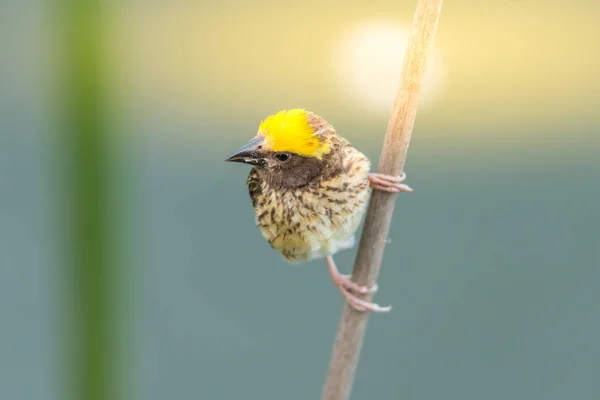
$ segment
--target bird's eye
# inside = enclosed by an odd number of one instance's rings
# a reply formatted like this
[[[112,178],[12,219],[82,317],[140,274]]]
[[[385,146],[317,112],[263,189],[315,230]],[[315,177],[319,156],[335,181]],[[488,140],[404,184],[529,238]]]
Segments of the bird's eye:
[[[291,157],[292,156],[288,153],[279,153],[275,155],[276,159],[282,162],[288,161]]]

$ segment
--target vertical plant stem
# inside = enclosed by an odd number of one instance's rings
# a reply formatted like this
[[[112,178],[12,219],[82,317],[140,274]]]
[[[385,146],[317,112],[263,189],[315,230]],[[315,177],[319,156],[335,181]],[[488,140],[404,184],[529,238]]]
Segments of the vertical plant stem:
[[[384,141],[379,163],[378,172],[391,175],[400,175],[403,170],[414,124],[427,58],[435,33],[441,10],[443,0],[417,0],[417,7],[413,22],[412,32],[404,62],[399,89],[393,107]],[[345,400],[349,399],[369,314],[356,311],[346,304],[343,308],[327,377],[322,394],[323,400]],[[377,280],[393,213],[397,195],[375,190],[370,202],[352,275],[354,281],[362,285],[373,285]]]
[[[110,263],[108,259],[108,189],[107,170],[108,150],[104,94],[103,11],[102,0],[65,0],[60,2],[62,14],[61,22],[65,72],[63,79],[66,102],[64,111],[63,148],[60,149],[67,162],[67,199],[69,203],[67,214],[70,224],[67,236],[70,266],[68,272],[70,280],[69,303],[71,307],[73,340],[68,347],[74,398],[85,400],[105,400],[113,398],[110,362],[114,357],[111,333],[115,330],[110,300],[111,286],[114,282]]]

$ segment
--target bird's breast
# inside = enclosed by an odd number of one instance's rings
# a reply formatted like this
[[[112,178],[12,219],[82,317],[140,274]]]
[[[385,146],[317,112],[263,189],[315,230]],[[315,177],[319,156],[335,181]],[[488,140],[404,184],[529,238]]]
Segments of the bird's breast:
[[[337,177],[321,183],[285,191],[272,190],[263,182],[253,199],[257,225],[272,247],[290,261],[300,261],[323,257],[354,245],[354,234],[358,228],[365,210],[369,194],[368,180],[366,176],[348,176],[343,174]]]

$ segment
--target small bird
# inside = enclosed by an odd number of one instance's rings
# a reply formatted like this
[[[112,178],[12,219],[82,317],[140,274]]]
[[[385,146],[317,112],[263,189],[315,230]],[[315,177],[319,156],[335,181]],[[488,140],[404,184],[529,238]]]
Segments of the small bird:
[[[352,282],[349,275],[343,275],[338,271],[332,256],[337,252],[354,246],[356,233],[365,212],[371,188],[388,192],[413,192],[410,187],[402,183],[406,176],[392,176],[370,172],[370,160],[337,133],[332,125],[320,116],[303,109],[289,109],[269,116],[260,123],[256,136],[224,161],[239,162],[252,165],[247,184],[256,216],[256,224],[273,249],[278,250],[287,261],[294,263],[320,258],[325,258],[333,282],[350,305],[358,311],[388,312],[392,307],[383,307],[360,298],[356,295],[376,292],[378,286],[366,287]]]

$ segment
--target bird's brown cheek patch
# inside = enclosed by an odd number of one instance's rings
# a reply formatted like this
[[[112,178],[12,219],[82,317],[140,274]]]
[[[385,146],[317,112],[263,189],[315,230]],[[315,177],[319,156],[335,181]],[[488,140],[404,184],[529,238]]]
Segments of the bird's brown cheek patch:
[[[267,171],[267,177],[269,186],[276,190],[286,190],[300,187],[306,185],[321,175],[323,167],[322,163],[319,159],[309,158],[295,155],[286,163],[274,166],[271,170]]]

